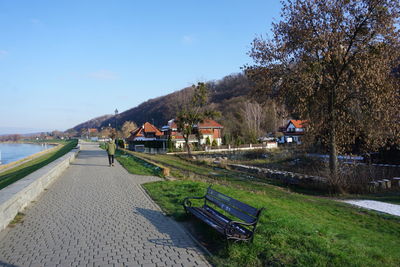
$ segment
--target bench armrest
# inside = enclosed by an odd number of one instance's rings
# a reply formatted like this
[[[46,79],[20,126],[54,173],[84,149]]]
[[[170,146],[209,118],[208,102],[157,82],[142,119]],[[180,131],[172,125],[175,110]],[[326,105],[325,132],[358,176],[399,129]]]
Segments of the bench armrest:
[[[183,202],[183,206],[186,208],[187,207],[191,207],[192,205],[192,201],[191,203],[190,199],[203,199],[206,197],[204,196],[200,197],[186,197]]]

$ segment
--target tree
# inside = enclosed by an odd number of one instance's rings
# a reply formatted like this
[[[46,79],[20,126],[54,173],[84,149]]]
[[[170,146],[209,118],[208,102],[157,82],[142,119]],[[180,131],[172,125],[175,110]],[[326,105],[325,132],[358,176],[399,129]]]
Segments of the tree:
[[[131,134],[131,132],[135,130],[137,127],[136,123],[135,123],[131,121],[125,121],[122,127],[122,130],[121,128],[123,138],[128,138]]]
[[[173,143],[171,137],[172,136],[168,136],[167,142],[167,146],[168,152],[172,152],[174,149]]]
[[[60,131],[56,130],[55,130],[51,132],[51,136],[56,139],[56,138],[60,138],[64,136],[64,133]]]
[[[255,61],[255,66],[247,66],[246,74],[256,85],[258,95],[278,98],[285,104],[294,117],[308,120],[307,131],[308,142],[314,142],[318,137],[329,148],[329,158],[330,180],[340,191],[337,155],[347,149],[358,138],[362,138],[364,149],[368,151],[375,150],[390,140],[394,141],[399,139],[399,78],[393,75],[393,68],[399,64],[399,33],[398,29],[400,9],[398,0],[362,0],[358,1],[338,0],[290,0],[283,4],[281,21],[272,25],[273,38],[267,39],[259,37],[254,40],[249,54]]]
[[[200,123],[206,118],[210,118],[215,117],[216,113],[210,110],[206,109],[206,105],[208,101],[208,88],[205,83],[199,82],[196,87],[194,84],[190,89],[181,92],[180,97],[179,106],[179,110],[177,114],[177,127],[179,132],[181,132],[183,137],[185,141],[185,145],[187,152],[190,157],[191,154],[191,149],[189,143],[189,139],[191,135],[196,134],[196,126]]]
[[[78,136],[78,132],[74,129],[70,129],[65,132],[65,133],[68,138],[70,138]]]
[[[209,145],[207,146],[211,145],[211,141],[209,137],[207,135],[206,141],[206,145]]]
[[[218,144],[216,140],[214,139],[212,142],[212,147],[214,147],[218,146]]]
[[[243,122],[246,127],[248,138],[251,142],[255,143],[262,133],[261,125],[262,125],[265,116],[264,115],[264,111],[262,107],[259,103],[248,101],[244,103],[244,107],[242,109],[243,118]]]

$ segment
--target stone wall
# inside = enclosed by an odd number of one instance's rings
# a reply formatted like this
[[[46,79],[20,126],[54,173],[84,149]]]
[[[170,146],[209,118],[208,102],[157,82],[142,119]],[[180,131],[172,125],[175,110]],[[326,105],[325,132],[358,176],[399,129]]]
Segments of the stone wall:
[[[325,177],[307,175],[285,171],[275,170],[271,169],[245,165],[237,164],[228,164],[229,167],[236,170],[252,173],[263,176],[267,178],[278,180],[286,184],[291,185],[295,185],[307,188],[327,189],[328,185]]]

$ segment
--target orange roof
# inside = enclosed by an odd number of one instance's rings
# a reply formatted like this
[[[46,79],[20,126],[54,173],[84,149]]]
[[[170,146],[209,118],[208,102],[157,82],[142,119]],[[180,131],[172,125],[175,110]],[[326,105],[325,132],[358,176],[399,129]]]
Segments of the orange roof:
[[[210,119],[206,119],[201,123],[199,124],[199,128],[223,128],[223,126],[215,121]]]
[[[290,120],[289,123],[291,123],[297,128],[302,128],[307,124],[307,120]]]
[[[149,122],[145,122],[147,123],[143,124],[142,128],[143,128],[145,133],[155,133],[157,137],[162,135],[162,132],[156,127],[150,123]]]
[[[89,128],[88,131],[90,133],[96,133],[99,131],[95,128]]]
[[[163,135],[161,131],[156,127],[150,123],[148,122],[147,122],[141,126],[137,128],[133,131],[131,132],[131,136],[128,138],[126,139],[132,141],[134,138],[139,137],[145,137],[147,133],[155,133],[156,136],[161,136]]]
[[[210,129],[200,129],[200,133],[208,135],[212,135],[213,133],[214,132]]]

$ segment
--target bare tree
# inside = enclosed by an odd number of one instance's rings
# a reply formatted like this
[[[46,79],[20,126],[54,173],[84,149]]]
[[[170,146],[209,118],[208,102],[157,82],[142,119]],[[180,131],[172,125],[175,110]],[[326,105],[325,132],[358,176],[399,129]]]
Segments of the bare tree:
[[[178,131],[181,132],[185,141],[185,145],[189,156],[191,155],[191,150],[189,142],[191,135],[195,135],[197,139],[200,139],[200,134],[196,126],[200,123],[206,118],[210,118],[215,117],[216,113],[206,108],[206,105],[208,101],[208,88],[206,84],[199,82],[196,87],[194,84],[190,89],[187,89],[181,92],[180,97],[179,106],[179,110],[177,114],[177,123]]]
[[[121,129],[123,138],[128,138],[131,134],[131,132],[135,130],[137,127],[136,123],[132,121],[125,121]]]
[[[261,127],[265,117],[264,110],[260,104],[256,102],[252,102],[248,101],[244,103],[244,107],[242,108],[243,120],[244,125],[246,125],[246,131],[250,140],[253,142],[255,142],[259,136],[263,133]]]

